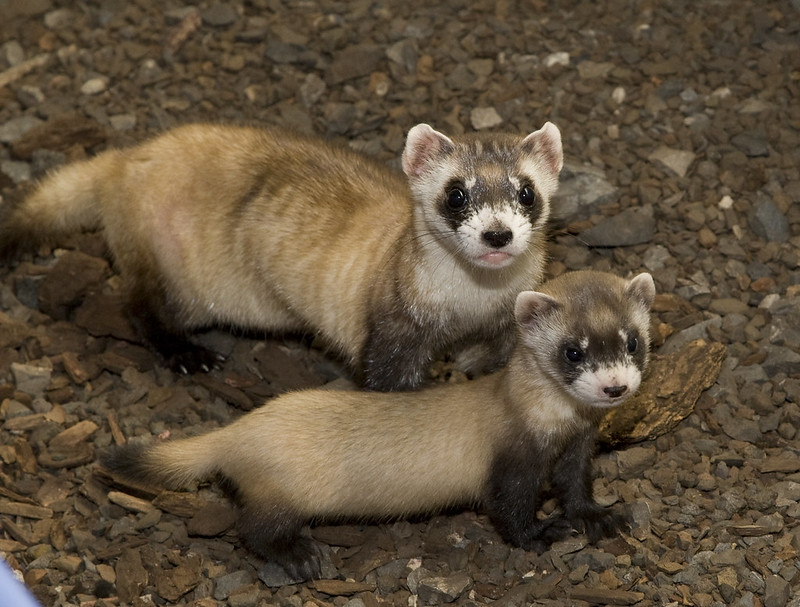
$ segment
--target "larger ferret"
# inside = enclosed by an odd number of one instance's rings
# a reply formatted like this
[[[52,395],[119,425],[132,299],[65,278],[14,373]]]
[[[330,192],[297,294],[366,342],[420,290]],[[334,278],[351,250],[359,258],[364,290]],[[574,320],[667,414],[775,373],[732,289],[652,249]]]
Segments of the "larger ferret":
[[[275,128],[251,128],[199,124],[179,127],[131,149],[109,150],[90,160],[66,166],[44,180],[33,194],[0,216],[0,258],[65,233],[83,229],[102,229],[117,267],[129,290],[129,312],[141,336],[175,369],[193,371],[213,363],[211,354],[187,342],[191,330],[209,326],[229,326],[271,332],[312,332],[320,335],[361,374],[364,387],[383,391],[418,388],[433,358],[453,348],[468,351],[473,344],[485,344],[479,360],[465,362],[465,370],[480,372],[502,364],[512,342],[511,311],[517,292],[535,287],[541,279],[545,257],[545,229],[562,162],[561,133],[548,123],[526,137],[475,134],[452,139],[421,123],[409,131],[401,165],[408,179],[360,153]]]
[[[313,543],[299,535],[302,526],[312,521],[346,519],[382,519],[436,511],[450,506],[482,504],[500,535],[514,546],[537,550],[577,529],[586,532],[592,541],[617,532],[624,518],[593,501],[590,469],[597,424],[604,408],[618,405],[637,390],[649,358],[649,310],[656,292],[651,275],[642,273],[629,281],[609,274],[588,271],[568,274],[544,284],[538,292],[522,292],[516,299],[515,314],[519,338],[506,368],[475,380],[403,393],[349,392],[311,390],[284,394],[222,429],[191,438],[111,448],[101,459],[105,467],[122,479],[179,488],[213,476],[232,491],[242,507],[238,533],[247,547],[263,558],[277,560],[294,577],[311,577],[320,574]],[[548,484],[560,502],[562,513],[541,520],[536,516]]]

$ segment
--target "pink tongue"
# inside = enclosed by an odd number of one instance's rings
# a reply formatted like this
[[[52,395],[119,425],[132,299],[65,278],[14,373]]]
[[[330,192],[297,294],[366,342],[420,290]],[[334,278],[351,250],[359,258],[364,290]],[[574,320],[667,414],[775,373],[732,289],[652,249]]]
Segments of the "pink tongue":
[[[507,260],[511,256],[507,253],[501,252],[492,252],[484,254],[482,257],[481,255],[481,260],[489,264],[494,265],[499,264]]]

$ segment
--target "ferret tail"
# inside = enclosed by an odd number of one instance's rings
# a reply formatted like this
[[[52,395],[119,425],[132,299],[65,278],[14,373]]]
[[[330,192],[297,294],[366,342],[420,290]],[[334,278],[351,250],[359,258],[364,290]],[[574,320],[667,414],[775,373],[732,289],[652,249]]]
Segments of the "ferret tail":
[[[60,236],[79,231],[102,228],[100,211],[101,191],[120,165],[121,152],[114,150],[109,150],[91,159],[67,165],[55,171],[43,179],[30,195],[16,202],[4,201],[0,204],[0,260],[11,259],[44,243],[51,243]]]
[[[129,443],[125,445],[109,447],[100,457],[100,464],[118,478],[140,484],[160,486],[172,490],[185,488],[193,482],[207,478],[216,471],[216,453],[211,435],[203,435],[196,437],[150,443]]]

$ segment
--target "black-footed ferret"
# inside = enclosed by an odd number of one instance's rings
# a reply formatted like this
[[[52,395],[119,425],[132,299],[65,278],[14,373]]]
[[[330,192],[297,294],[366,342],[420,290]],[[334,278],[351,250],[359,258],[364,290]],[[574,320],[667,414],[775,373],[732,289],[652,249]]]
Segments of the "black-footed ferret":
[[[196,480],[215,477],[232,490],[241,507],[239,530],[243,543],[259,556],[279,561],[292,577],[309,577],[319,574],[313,542],[298,535],[303,525],[316,520],[377,519],[432,512],[451,506],[482,504],[502,538],[518,547],[538,550],[570,533],[573,528],[586,532],[592,541],[616,532],[624,522],[623,517],[596,504],[592,497],[591,467],[597,424],[605,407],[616,406],[637,390],[648,360],[650,307],[656,290],[651,276],[643,272],[629,281],[606,273],[587,271],[566,274],[543,285],[539,292],[522,292],[516,299],[515,316],[520,336],[506,368],[478,379],[405,393],[346,392],[315,390],[286,393],[221,429],[192,438],[110,448],[101,459],[103,466],[122,479],[181,489]],[[562,513],[539,521],[536,514],[548,484],[559,499]]]
[[[401,164],[408,179],[360,153],[281,130],[209,125],[184,125],[130,149],[107,151],[90,160],[66,166],[44,180],[33,194],[0,216],[0,258],[14,255],[22,248],[80,229],[102,229],[117,267],[128,288],[131,317],[145,342],[161,353],[172,368],[189,372],[208,367],[216,357],[187,341],[191,330],[209,326],[228,326],[271,332],[315,332],[348,360],[367,388],[379,390],[413,389],[423,382],[429,362],[444,351],[486,342],[485,353],[498,353],[463,370],[480,372],[498,366],[509,353],[513,335],[511,310],[517,292],[535,287],[541,279],[545,260],[545,226],[562,163],[561,133],[548,123],[526,137],[475,134],[452,139],[421,123],[409,131]]]

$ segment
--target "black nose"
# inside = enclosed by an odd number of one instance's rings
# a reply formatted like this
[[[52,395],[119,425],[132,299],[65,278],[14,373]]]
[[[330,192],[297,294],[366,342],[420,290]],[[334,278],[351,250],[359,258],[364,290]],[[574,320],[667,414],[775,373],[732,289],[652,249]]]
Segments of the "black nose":
[[[622,385],[620,386],[608,386],[603,389],[604,393],[613,398],[617,398],[623,395],[627,390],[627,385]]]
[[[513,234],[509,229],[504,231],[487,231],[483,233],[482,237],[489,245],[495,248],[500,248],[508,244],[513,239]]]

